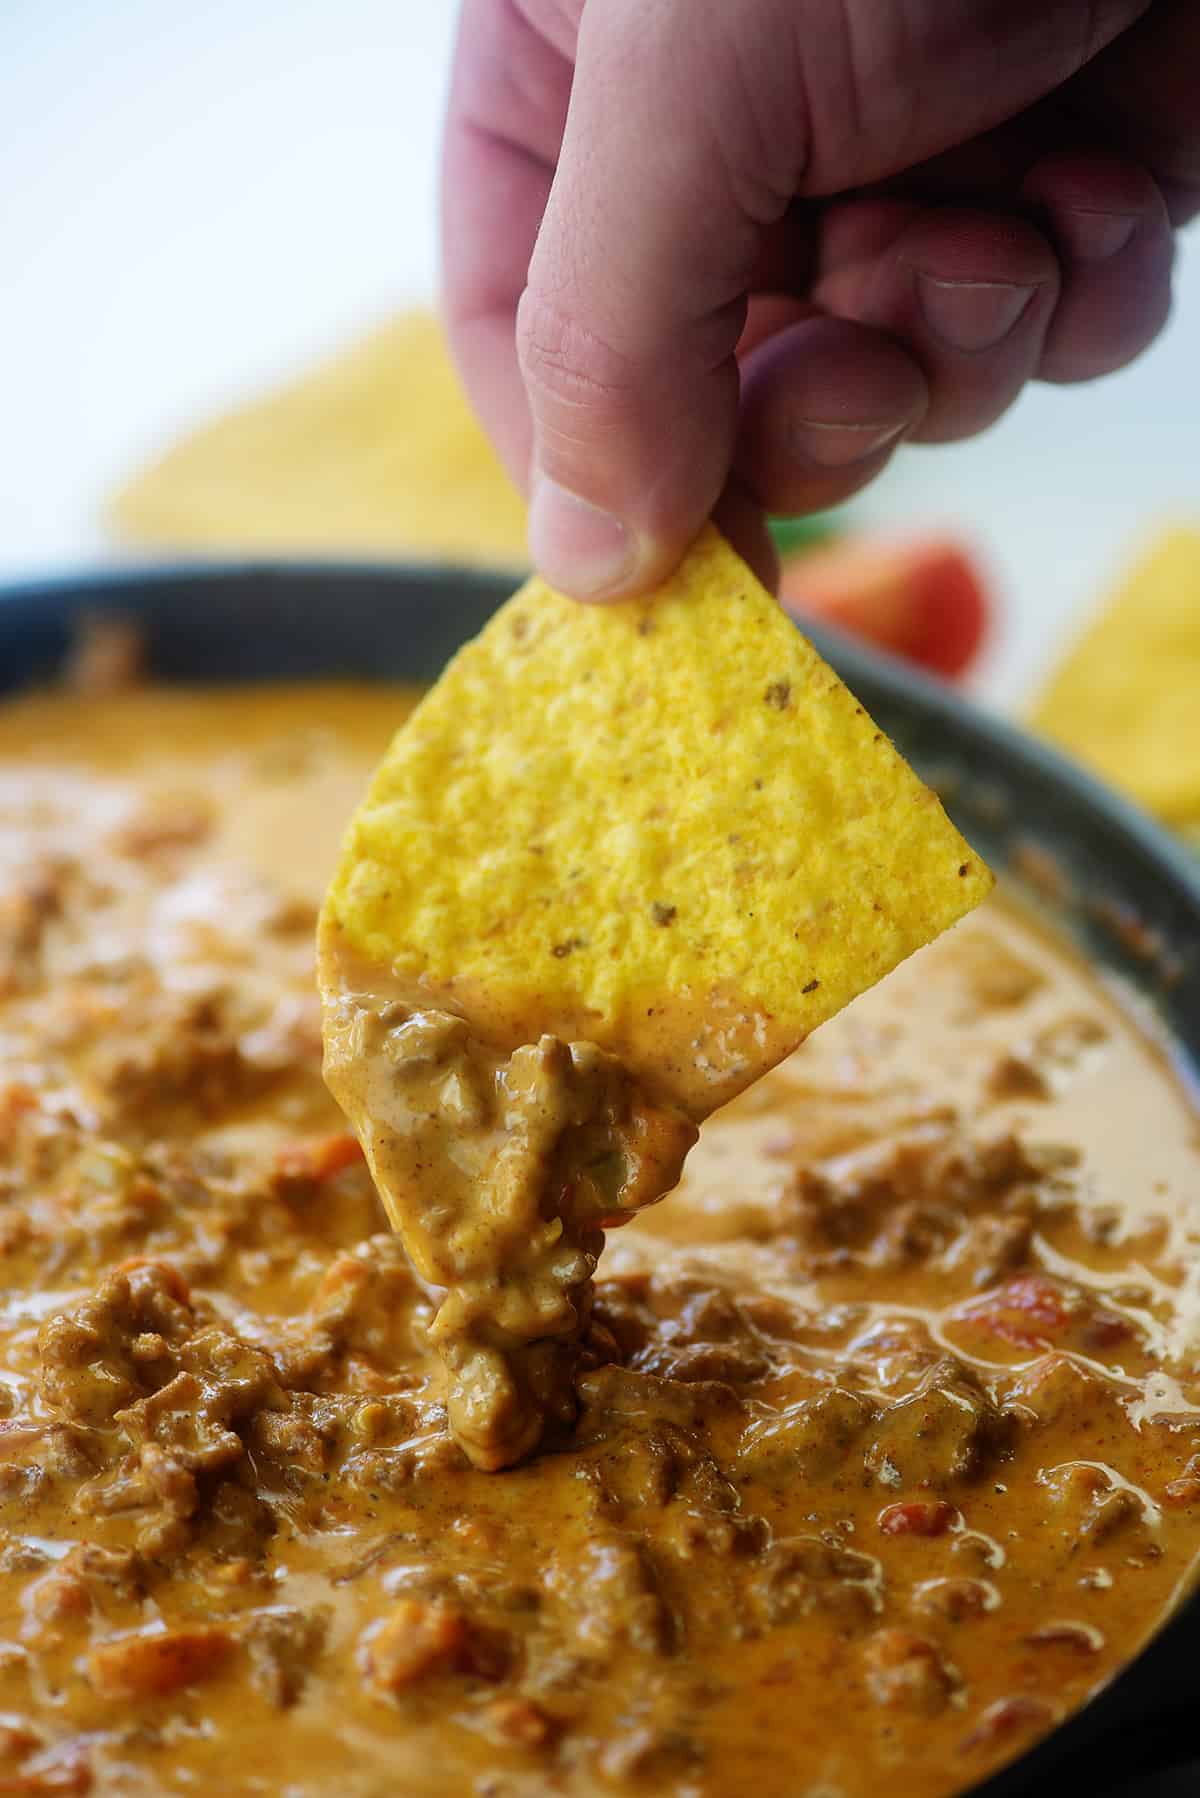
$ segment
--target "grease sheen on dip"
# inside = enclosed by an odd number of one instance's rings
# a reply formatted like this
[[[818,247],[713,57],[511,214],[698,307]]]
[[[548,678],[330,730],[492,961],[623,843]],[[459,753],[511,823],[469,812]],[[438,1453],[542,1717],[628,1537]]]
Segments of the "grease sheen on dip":
[[[989,905],[821,1030],[791,1061],[706,1125],[677,1192],[613,1239],[601,1267],[574,1423],[552,1432],[536,1459],[497,1475],[475,1471],[447,1434],[442,1368],[427,1336],[435,1302],[407,1266],[322,1080],[310,928],[341,823],[399,715],[395,693],[309,688],[23,700],[0,718],[0,1790],[428,1795],[666,1794],[931,1798],[963,1789],[1053,1725],[1128,1660],[1188,1585],[1200,1538],[1200,1359],[1195,1299],[1200,1173],[1196,1118],[1152,1046],[1077,961],[1003,905]]]

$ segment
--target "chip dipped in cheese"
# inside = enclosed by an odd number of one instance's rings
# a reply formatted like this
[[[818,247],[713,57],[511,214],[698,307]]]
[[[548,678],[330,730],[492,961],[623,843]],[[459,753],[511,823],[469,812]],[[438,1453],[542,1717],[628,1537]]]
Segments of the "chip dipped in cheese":
[[[584,608],[532,579],[457,656],[394,740],[350,827],[325,907],[322,948],[388,971],[411,993],[460,1016],[486,1041],[508,1050],[546,1035],[594,1044],[617,1057],[649,1093],[699,1119],[753,1081],[856,995],[975,906],[993,879],[914,772],[714,528],[708,526],[662,591],[642,602]]]

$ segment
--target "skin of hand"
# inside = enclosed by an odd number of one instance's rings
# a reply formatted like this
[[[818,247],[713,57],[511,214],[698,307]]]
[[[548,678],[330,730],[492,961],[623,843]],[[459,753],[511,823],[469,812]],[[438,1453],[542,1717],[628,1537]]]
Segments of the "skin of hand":
[[[836,504],[876,476],[902,441],[939,443],[972,435],[999,417],[1029,380],[1081,382],[1124,366],[1154,338],[1168,314],[1175,228],[1200,209],[1200,13],[1195,0],[464,0],[443,159],[444,294],[451,344],[473,403],[530,504],[530,553],[550,583],[584,600],[632,597],[664,578],[712,511],[769,580],[774,566],[763,513],[800,513]]]

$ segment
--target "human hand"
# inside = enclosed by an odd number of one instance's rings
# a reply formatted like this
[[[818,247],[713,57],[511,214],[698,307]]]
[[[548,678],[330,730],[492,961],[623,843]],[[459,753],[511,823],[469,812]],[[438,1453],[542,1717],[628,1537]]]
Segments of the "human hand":
[[[517,483],[530,494],[530,551],[548,580],[583,599],[629,597],[665,577],[712,509],[764,573],[772,560],[762,512],[801,513],[841,501],[879,473],[900,441],[943,442],[971,435],[999,417],[1028,380],[1081,381],[1123,366],[1153,339],[1168,314],[1174,227],[1200,209],[1200,29],[1192,0],[586,0],[464,0],[443,162],[445,295],[450,338],[472,400]]]

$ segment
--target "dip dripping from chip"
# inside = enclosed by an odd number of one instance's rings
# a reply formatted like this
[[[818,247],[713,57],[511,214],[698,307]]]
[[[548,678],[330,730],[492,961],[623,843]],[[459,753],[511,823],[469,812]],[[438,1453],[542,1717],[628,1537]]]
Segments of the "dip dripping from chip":
[[[594,1046],[545,1035],[506,1053],[481,1042],[462,1017],[405,1002],[344,980],[340,998],[326,1000],[326,1079],[363,1143],[379,1191],[420,1275],[446,1292],[430,1332],[449,1373],[448,1414],[453,1435],[475,1466],[493,1470],[513,1463],[535,1447],[547,1422],[573,1422],[575,1375],[597,1361],[587,1341],[594,1271],[605,1231],[672,1188],[698,1131],[679,1110],[652,1105],[615,1057]],[[337,958],[337,944],[324,943],[321,958]]]
[[[993,881],[930,792],[714,529],[707,527],[666,587],[646,602],[584,609],[533,580],[463,649],[396,737],[352,823],[323,909],[319,945],[328,1082],[360,1136],[381,1195],[419,1273],[447,1292],[432,1332],[450,1372],[450,1427],[475,1464],[498,1469],[529,1452],[549,1419],[571,1420],[574,1377],[587,1358],[591,1279],[605,1229],[672,1188],[701,1120],[790,1053],[816,1026],[978,903]]]

